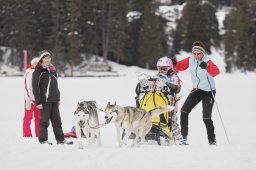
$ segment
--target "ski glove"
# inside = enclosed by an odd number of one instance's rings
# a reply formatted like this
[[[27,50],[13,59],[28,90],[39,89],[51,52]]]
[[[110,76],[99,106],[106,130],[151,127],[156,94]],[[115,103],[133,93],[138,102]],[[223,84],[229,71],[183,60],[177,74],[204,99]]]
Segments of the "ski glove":
[[[199,65],[199,67],[203,68],[201,69],[205,69],[209,66],[208,65],[206,62],[202,61]]]
[[[172,90],[176,90],[177,86],[171,83],[168,83],[168,85]]]
[[[180,86],[170,83],[166,83],[166,84],[170,89],[171,91],[175,93],[179,93],[181,89]]]

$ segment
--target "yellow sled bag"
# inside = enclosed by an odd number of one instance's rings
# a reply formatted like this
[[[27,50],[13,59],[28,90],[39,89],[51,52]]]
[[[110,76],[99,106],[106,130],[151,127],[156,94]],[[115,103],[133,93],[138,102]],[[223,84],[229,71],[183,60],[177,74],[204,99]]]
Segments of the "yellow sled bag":
[[[164,93],[160,91],[147,91],[140,101],[140,108],[142,108],[148,111],[157,107],[170,104],[168,99]],[[153,116],[152,119],[152,124],[160,127],[165,133],[170,134],[170,118],[171,116],[169,112],[165,112],[158,116]]]

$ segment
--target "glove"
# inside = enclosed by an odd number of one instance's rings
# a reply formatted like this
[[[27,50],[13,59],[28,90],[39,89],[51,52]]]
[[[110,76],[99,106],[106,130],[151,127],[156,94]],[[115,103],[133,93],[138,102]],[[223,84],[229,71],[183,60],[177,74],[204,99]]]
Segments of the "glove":
[[[203,68],[201,69],[205,69],[209,66],[208,65],[206,62],[202,61],[199,65],[199,67]]]
[[[179,93],[181,89],[182,88],[178,85],[177,85],[170,83],[165,84],[170,88],[171,91],[175,93]]]
[[[175,84],[169,83],[169,86],[172,90],[176,90],[177,86]]]

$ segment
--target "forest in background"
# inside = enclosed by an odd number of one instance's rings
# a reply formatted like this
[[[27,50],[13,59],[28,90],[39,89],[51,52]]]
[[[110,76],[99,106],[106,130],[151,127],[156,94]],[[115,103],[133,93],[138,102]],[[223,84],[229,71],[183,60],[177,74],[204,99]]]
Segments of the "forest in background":
[[[29,57],[31,58],[37,55],[39,51],[46,49],[52,53],[54,62],[60,71],[64,71],[67,66],[71,68],[80,65],[82,61],[87,60],[94,55],[102,57],[104,62],[110,60],[127,65],[133,65],[145,68],[154,69],[156,60],[161,56],[169,56],[175,60],[175,55],[181,51],[191,51],[191,46],[194,40],[200,40],[205,43],[207,52],[211,53],[210,48],[213,47],[224,51],[227,72],[232,72],[235,68],[243,71],[250,70],[254,70],[256,66],[256,0],[173,0],[164,4],[159,0],[48,0],[0,0],[0,47],[7,47],[11,49],[11,54],[8,61],[13,65],[18,66],[22,69],[23,65],[22,53],[24,49],[28,50]],[[159,7],[163,5],[173,6],[184,5],[182,12],[177,10],[175,21],[176,26],[171,29],[167,29],[168,20],[159,13]],[[228,7],[229,12],[224,21],[224,31],[220,33],[216,12],[224,7]],[[3,59],[2,58],[3,51],[0,51],[0,63]]]

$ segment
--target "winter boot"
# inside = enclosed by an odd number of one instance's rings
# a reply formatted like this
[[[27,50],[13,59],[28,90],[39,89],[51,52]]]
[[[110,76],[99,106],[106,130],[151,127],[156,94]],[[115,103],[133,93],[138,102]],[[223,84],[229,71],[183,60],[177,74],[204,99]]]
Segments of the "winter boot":
[[[212,135],[208,135],[209,146],[210,145],[216,145],[216,139],[215,134],[210,134]]]
[[[58,139],[57,144],[63,144],[72,145],[73,143],[73,141],[68,141],[64,139],[63,141],[59,141]]]
[[[168,145],[170,146],[175,144],[174,139],[174,137],[172,136],[169,137]]]
[[[40,141],[40,144],[45,144],[52,145],[52,143],[47,140],[48,141]]]
[[[210,140],[209,145],[216,145],[216,141],[211,141]]]
[[[182,139],[180,141],[180,145],[188,145],[187,140],[187,136],[182,136]]]

